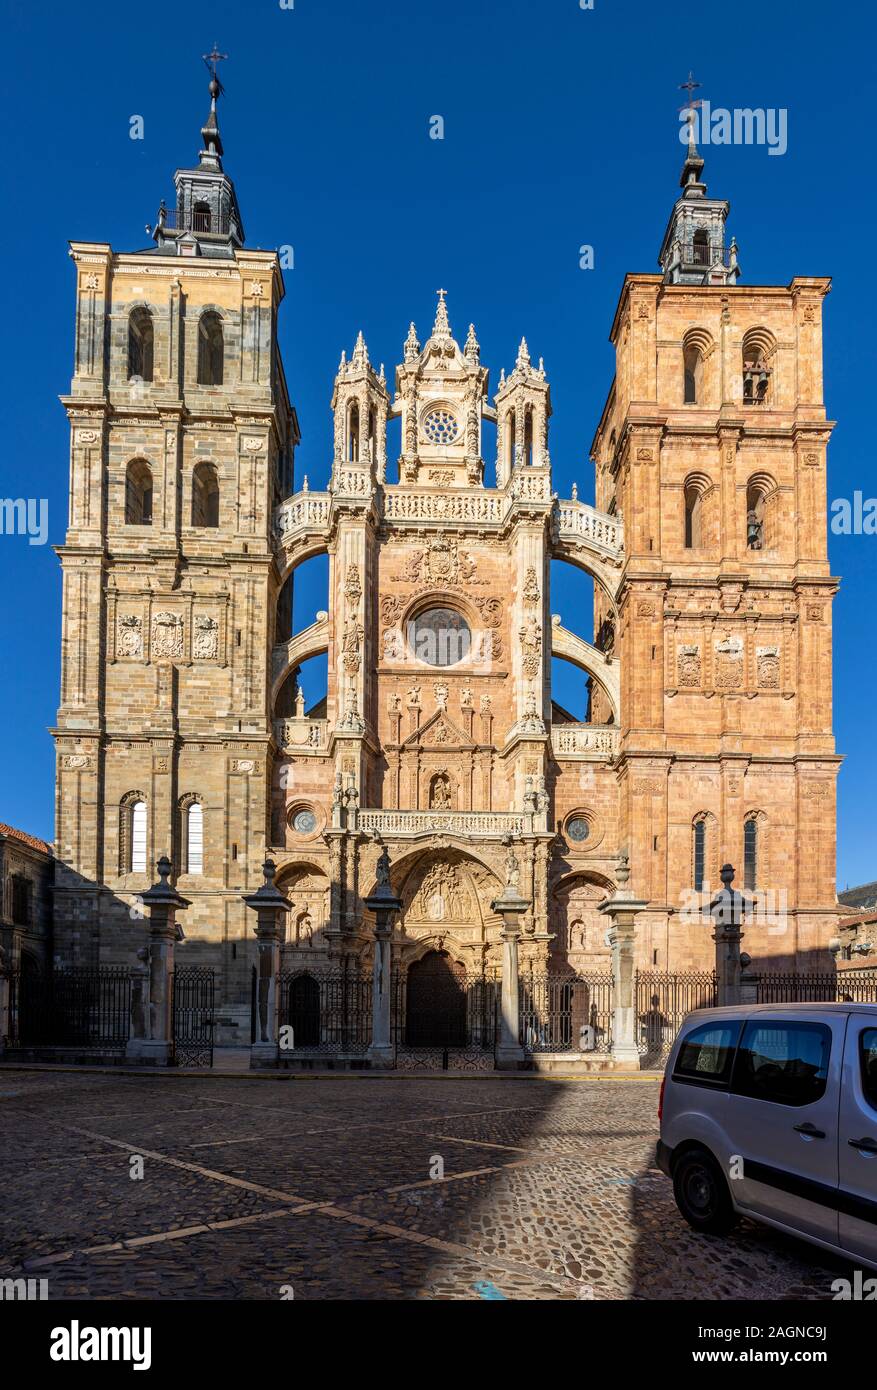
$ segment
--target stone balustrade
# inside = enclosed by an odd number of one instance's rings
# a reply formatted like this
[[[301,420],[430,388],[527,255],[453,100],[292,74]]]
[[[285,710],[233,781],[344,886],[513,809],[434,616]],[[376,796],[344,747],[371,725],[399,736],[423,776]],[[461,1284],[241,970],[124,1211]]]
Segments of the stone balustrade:
[[[440,522],[454,525],[501,526],[522,501],[542,498],[546,485],[546,476],[541,471],[530,480],[523,478],[508,490],[471,488],[422,491],[405,487],[385,486],[375,496],[385,520],[394,524]],[[576,500],[555,500],[553,504],[552,533],[557,542],[578,547],[585,546],[617,563],[622,558],[624,542],[623,521]],[[298,492],[282,503],[275,511],[275,526],[281,544],[288,545],[304,534],[328,528],[333,496],[330,492]],[[373,488],[367,473],[345,469],[344,478],[336,480],[335,492],[342,480],[345,494],[366,495]]]
[[[558,540],[567,543],[589,545],[611,558],[620,559],[624,546],[623,520],[599,511],[590,505],[577,501],[558,500],[556,504],[552,521],[552,532]]]
[[[440,832],[469,837],[493,837],[524,834],[532,829],[533,816],[529,813],[501,812],[474,812],[433,810],[417,811],[382,809],[360,809],[357,814],[356,828],[361,831],[382,836],[412,835]]]
[[[595,725],[584,723],[554,724],[551,731],[552,748],[556,758],[586,756],[590,758],[603,759],[617,756],[620,742],[620,732],[617,726],[609,725]]]

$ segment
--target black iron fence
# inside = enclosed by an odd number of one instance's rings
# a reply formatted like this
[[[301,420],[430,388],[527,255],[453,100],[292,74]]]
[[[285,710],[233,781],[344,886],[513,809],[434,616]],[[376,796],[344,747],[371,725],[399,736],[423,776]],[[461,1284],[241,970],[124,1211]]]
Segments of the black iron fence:
[[[519,994],[520,1042],[527,1053],[587,1052],[608,1053],[612,1045],[613,981],[610,973],[583,975],[550,972],[545,974],[526,974],[520,979]]]
[[[758,974],[757,1003],[809,1002],[852,1002],[877,1003],[877,970],[833,971],[822,972],[788,972],[766,971]]]
[[[690,972],[674,973],[650,971],[635,973],[635,1011],[637,1048],[647,1062],[656,1062],[666,1057],[684,1019],[692,1010],[715,1006],[717,1002],[717,978],[714,972]]]
[[[369,1048],[372,1034],[372,980],[370,972],[364,973],[356,967],[326,971],[284,971],[278,976],[280,1045],[281,1055],[335,1054],[362,1054]]]
[[[31,970],[15,971],[10,978],[8,1046],[13,1049],[48,1047],[124,1051],[129,1035],[131,981],[127,968],[95,967],[39,972]]]

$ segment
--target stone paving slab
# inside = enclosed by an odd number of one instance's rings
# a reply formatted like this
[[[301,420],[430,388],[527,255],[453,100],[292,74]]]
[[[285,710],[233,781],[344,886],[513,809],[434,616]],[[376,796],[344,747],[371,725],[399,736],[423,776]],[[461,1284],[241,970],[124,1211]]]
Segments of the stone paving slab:
[[[636,1299],[689,1298],[827,1299],[843,1262],[747,1221],[728,1239],[695,1236],[677,1213],[669,1181],[653,1167],[658,1086],[652,1079],[388,1078],[365,1085],[358,1077],[329,1077],[273,1086],[241,1074],[222,1083],[195,1075],[169,1082],[134,1075],[41,1072],[0,1074],[0,1278],[26,1272],[48,1278],[50,1297],[249,1299]],[[145,1155],[144,1180],[130,1180],[130,1156]]]

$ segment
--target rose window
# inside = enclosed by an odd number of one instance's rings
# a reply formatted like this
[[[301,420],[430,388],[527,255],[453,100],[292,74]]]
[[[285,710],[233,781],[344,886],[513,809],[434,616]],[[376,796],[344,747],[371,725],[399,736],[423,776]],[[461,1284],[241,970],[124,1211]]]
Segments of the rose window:
[[[450,410],[439,408],[430,411],[423,422],[423,431],[428,440],[436,445],[448,445],[454,442],[458,436],[459,430],[456,418]]]
[[[590,831],[590,826],[588,820],[584,817],[578,816],[571,819],[567,824],[566,829],[568,838],[575,842],[583,842],[589,837]]]

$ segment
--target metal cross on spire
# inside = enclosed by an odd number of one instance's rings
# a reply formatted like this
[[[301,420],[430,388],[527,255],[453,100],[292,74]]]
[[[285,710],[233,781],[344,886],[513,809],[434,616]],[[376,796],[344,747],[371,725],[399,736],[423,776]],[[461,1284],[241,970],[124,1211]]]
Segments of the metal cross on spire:
[[[701,99],[694,100],[692,96],[694,90],[701,88],[702,84],[693,78],[693,73],[690,69],[687,81],[679,85],[679,90],[687,90],[688,94],[688,100],[681,110],[690,109],[700,106],[702,103]]]
[[[211,72],[213,80],[219,83],[221,89],[222,84],[217,74],[217,63],[227,60],[228,55],[218,51],[218,45],[214,42],[212,53],[202,55],[205,64]]]
[[[439,296],[441,301],[444,302],[445,297],[447,293],[446,289],[440,288],[436,292]]]

